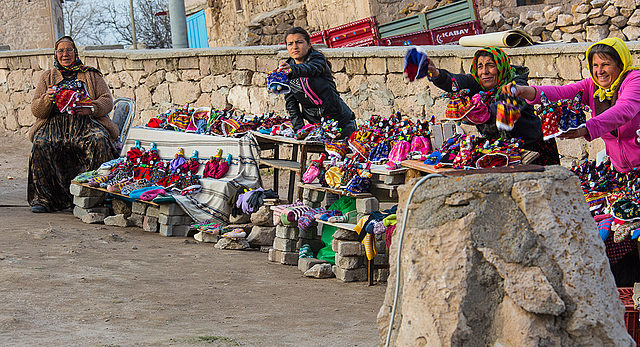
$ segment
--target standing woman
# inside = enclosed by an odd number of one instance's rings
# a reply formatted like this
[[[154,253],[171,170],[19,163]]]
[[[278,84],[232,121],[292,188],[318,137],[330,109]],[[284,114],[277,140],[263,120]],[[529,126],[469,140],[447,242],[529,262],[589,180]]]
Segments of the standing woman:
[[[117,140],[119,133],[118,128],[107,115],[113,109],[113,100],[107,84],[97,69],[83,65],[78,56],[77,48],[72,38],[64,35],[55,44],[55,67],[42,73],[34,93],[31,109],[36,121],[30,130],[29,135],[33,145],[29,160],[29,171],[27,197],[32,212],[37,213],[51,212],[72,207],[72,197],[69,191],[71,180],[80,173],[96,169],[103,163],[117,157],[117,152],[112,141]],[[84,91],[91,100],[92,107],[71,108],[65,112],[59,112],[65,107],[54,104],[56,93],[62,90]]]
[[[295,27],[288,30],[285,35],[285,42],[290,58],[280,63],[279,70],[287,74],[290,82],[291,92],[285,96],[287,110],[289,114],[294,128],[296,132],[304,126],[304,119],[311,123],[321,123],[321,118],[338,120],[338,127],[342,128],[340,139],[346,139],[356,130],[355,115],[338,94],[329,63],[323,54],[317,51],[311,46],[309,33],[301,27]]]

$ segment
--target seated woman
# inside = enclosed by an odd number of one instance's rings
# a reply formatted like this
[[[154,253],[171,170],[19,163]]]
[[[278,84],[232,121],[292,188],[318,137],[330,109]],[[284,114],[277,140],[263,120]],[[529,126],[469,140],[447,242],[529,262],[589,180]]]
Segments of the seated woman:
[[[563,99],[571,99],[581,90],[583,90],[582,104],[590,106],[593,116],[586,121],[586,126],[563,133],[558,137],[570,139],[582,137],[589,141],[599,138],[603,139],[607,153],[615,170],[622,173],[629,172],[640,166],[640,146],[637,131],[640,125],[640,74],[639,67],[632,67],[632,57],[625,43],[618,38],[608,38],[594,44],[587,49],[586,56],[591,76],[578,82],[562,86],[517,86],[514,95],[525,99],[531,103],[539,103],[543,91],[551,102]],[[619,243],[613,241],[613,232],[604,243],[611,263],[611,268],[618,286],[631,286],[640,280],[640,264],[637,243],[629,238]]]
[[[29,161],[29,171],[27,196],[32,212],[39,213],[61,210],[72,207],[72,197],[69,191],[71,180],[80,173],[96,169],[103,163],[115,158],[118,154],[113,143],[119,136],[118,128],[107,115],[113,109],[113,100],[107,84],[97,69],[83,65],[78,56],[75,44],[71,37],[63,36],[55,44],[55,67],[42,73],[35,90],[31,108],[36,120],[29,133],[33,145]],[[57,94],[67,89],[89,97],[84,107],[74,107],[73,103],[59,105],[55,103]],[[58,98],[59,102],[64,98]]]
[[[437,87],[448,92],[452,92],[452,77],[461,89],[470,89],[470,97],[482,91],[487,94],[491,101],[488,107],[490,116],[485,123],[476,125],[477,130],[484,136],[490,139],[498,139],[501,135],[496,125],[497,102],[492,100],[500,88],[514,81],[518,85],[528,85],[528,77],[529,69],[521,66],[511,66],[509,57],[498,47],[487,47],[477,51],[474,56],[471,68],[471,74],[453,74],[444,69],[439,69],[430,62],[428,66],[429,80]],[[532,163],[543,165],[553,165],[560,164],[558,150],[554,140],[544,141],[543,138],[540,118],[535,115],[533,107],[525,103],[520,109],[521,116],[515,123],[512,130],[505,133],[508,138],[521,138],[524,142],[524,149],[537,152],[541,155]]]
[[[285,97],[287,109],[296,132],[304,126],[304,119],[311,123],[320,123],[322,118],[338,120],[338,128],[341,128],[340,139],[346,139],[356,130],[355,115],[338,94],[329,63],[323,54],[317,51],[311,46],[309,34],[303,28],[295,27],[288,30],[285,35],[285,42],[290,58],[280,63],[279,70],[287,74],[289,79],[291,90]]]

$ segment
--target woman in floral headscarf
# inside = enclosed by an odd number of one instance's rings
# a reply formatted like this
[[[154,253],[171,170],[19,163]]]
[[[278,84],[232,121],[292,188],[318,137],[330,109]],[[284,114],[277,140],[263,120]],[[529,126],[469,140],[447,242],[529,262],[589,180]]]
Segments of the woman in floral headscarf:
[[[54,68],[46,71],[42,74],[35,90],[31,108],[36,120],[29,133],[33,144],[29,162],[29,174],[27,192],[27,198],[33,213],[51,212],[72,207],[72,197],[69,191],[70,182],[77,174],[96,169],[103,163],[118,156],[113,143],[119,136],[118,128],[108,116],[113,107],[113,100],[107,84],[98,70],[84,65],[78,57],[78,52],[72,37],[64,36],[57,40],[54,47]]]
[[[550,101],[573,98],[579,90],[583,90],[582,104],[590,106],[593,116],[585,122],[587,126],[561,134],[560,138],[574,138],[583,137],[589,141],[599,137],[603,139],[607,152],[615,169],[620,172],[625,173],[640,167],[640,136],[637,132],[640,126],[640,74],[639,67],[633,67],[631,55],[625,43],[620,38],[607,38],[590,46],[586,52],[586,57],[589,65],[590,77],[581,81],[563,86],[538,86],[532,87],[518,86],[515,95],[524,98],[531,103],[540,103],[540,93],[544,92]]]
[[[499,48],[490,46],[477,51],[474,56],[470,74],[454,74],[444,69],[439,69],[430,61],[428,68],[428,78],[437,87],[448,92],[452,92],[452,79],[455,80],[460,89],[470,89],[469,97],[481,92],[486,93],[489,101],[488,107],[489,117],[487,121],[482,124],[477,124],[476,127],[481,134],[490,139],[497,139],[502,135],[496,125],[497,102],[493,98],[497,93],[500,87],[504,86],[514,81],[518,85],[528,85],[528,77],[529,69],[522,66],[511,66],[509,56]],[[554,165],[560,163],[557,147],[554,140],[543,141],[542,129],[540,118],[535,115],[533,107],[525,103],[520,108],[521,117],[515,123],[512,130],[505,133],[508,138],[521,138],[524,142],[524,149],[535,151],[541,155],[533,163],[544,165]]]

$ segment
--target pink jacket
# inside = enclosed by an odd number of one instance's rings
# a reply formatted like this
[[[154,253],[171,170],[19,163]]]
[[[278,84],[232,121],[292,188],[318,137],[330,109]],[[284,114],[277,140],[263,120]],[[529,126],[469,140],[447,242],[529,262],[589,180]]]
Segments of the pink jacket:
[[[640,125],[640,70],[631,70],[619,87],[616,104],[596,117],[593,116],[585,123],[589,134],[584,137],[589,141],[601,137],[604,141],[607,152],[615,169],[620,172],[625,173],[630,171],[634,168],[640,167],[640,145],[637,140],[638,136],[636,132]],[[540,104],[540,92],[544,92],[550,101],[573,98],[580,89],[584,89],[582,103],[594,110],[594,92],[597,87],[591,79],[587,78],[578,82],[562,86],[535,86],[537,92],[536,98],[529,103]],[[618,137],[613,136],[610,132],[616,129],[618,130]]]

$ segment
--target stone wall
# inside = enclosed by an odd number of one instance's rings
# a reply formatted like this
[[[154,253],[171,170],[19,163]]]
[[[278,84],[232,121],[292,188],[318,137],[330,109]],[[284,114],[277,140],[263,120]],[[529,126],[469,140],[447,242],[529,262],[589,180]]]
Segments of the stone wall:
[[[514,15],[509,13],[509,9],[497,7],[485,7],[480,12],[484,27],[484,32],[504,31],[514,28],[519,28],[530,34],[536,42],[547,41],[580,42],[596,42],[608,37],[617,37],[623,40],[637,40],[640,36],[640,9],[636,9],[636,0],[583,0],[570,6],[566,5],[547,6],[538,8],[542,6],[533,7],[529,10],[522,10]]]
[[[284,97],[266,93],[266,73],[276,67],[279,61],[288,57],[284,46],[268,46],[173,50],[145,50],[79,51],[85,64],[98,67],[102,72],[115,97],[130,97],[136,99],[138,109],[133,125],[144,124],[155,115],[185,104],[218,108],[233,107],[240,112],[257,114],[273,110],[285,114]],[[397,111],[415,118],[429,118],[433,115],[442,120],[447,102],[442,93],[425,79],[409,84],[402,77],[404,47],[369,47],[365,48],[322,49],[332,65],[337,88],[346,102],[354,111],[359,119],[366,119],[374,114],[387,115]],[[0,130],[25,134],[34,119],[29,109],[36,82],[42,71],[52,67],[53,49],[0,52]],[[530,83],[535,84],[549,84],[560,85],[580,80],[588,76],[584,52],[589,44],[557,44],[506,50],[513,63],[530,67]],[[436,65],[454,72],[468,72],[475,49],[456,46],[424,46]],[[558,141],[564,164],[569,165],[586,157],[593,158],[604,147],[600,139],[589,143],[581,139]],[[640,44],[628,44],[636,62],[640,53]],[[462,125],[466,132],[474,132],[474,127]]]
[[[11,49],[18,50],[52,47],[57,37],[62,36],[64,32],[64,26],[62,18],[62,9],[60,0],[40,0],[30,1],[0,0],[0,23],[4,23],[0,28],[0,45],[9,45]]]

